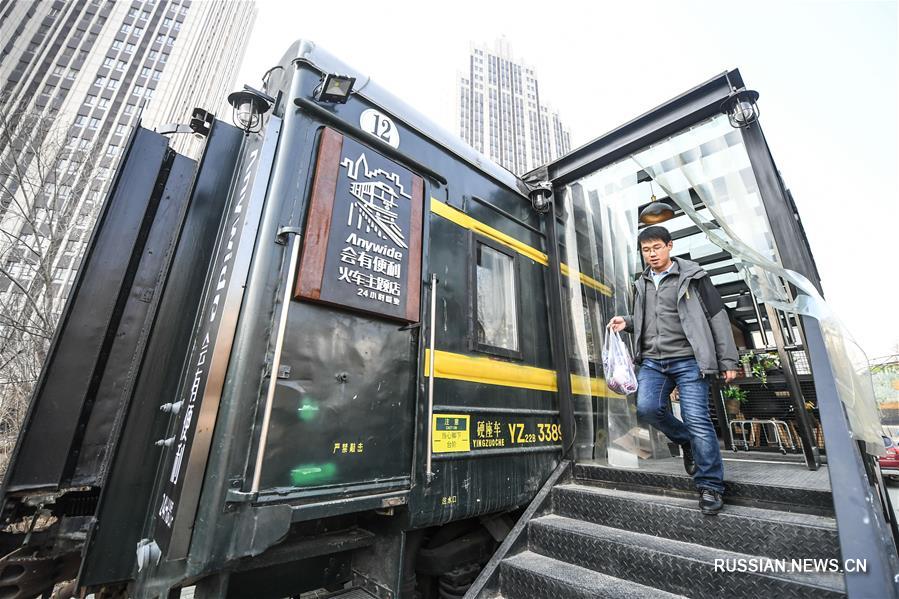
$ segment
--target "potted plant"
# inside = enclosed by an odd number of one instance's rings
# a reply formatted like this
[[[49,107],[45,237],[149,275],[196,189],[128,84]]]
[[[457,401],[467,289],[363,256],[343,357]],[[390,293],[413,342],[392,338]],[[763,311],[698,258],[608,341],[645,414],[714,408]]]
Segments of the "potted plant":
[[[751,351],[744,354],[740,357],[740,362],[743,368],[744,376],[758,378],[762,384],[767,384],[767,372],[779,368],[780,364],[778,356],[767,352],[762,352],[756,353]]]
[[[754,376],[760,380],[763,385],[767,383],[767,371],[779,368],[780,364],[778,355],[765,352],[763,353],[755,354],[754,363],[752,367],[752,372]]]
[[[745,353],[740,356],[740,362],[742,366],[743,370],[744,377],[748,378],[752,376],[752,369],[753,355],[754,355],[751,351]]]
[[[747,394],[745,390],[735,385],[728,385],[722,391],[725,401],[726,412],[733,417],[741,412],[741,404],[747,400]]]

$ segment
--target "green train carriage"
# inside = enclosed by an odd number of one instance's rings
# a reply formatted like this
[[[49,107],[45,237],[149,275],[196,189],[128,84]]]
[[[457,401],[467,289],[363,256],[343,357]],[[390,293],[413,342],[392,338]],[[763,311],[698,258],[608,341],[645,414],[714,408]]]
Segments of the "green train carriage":
[[[43,542],[75,526],[78,540],[46,550],[19,582],[16,596],[32,596],[52,581],[77,577],[80,588],[152,598],[196,584],[199,595],[275,597],[355,582],[361,587],[406,597],[418,576],[427,596],[437,596],[437,582],[463,589],[495,550],[515,518],[561,461],[565,434],[560,416],[547,291],[550,284],[545,226],[521,180],[483,158],[360,75],[346,103],[320,102],[320,87],[326,75],[353,71],[311,43],[297,42],[268,77],[265,90],[272,104],[261,130],[249,134],[199,111],[194,123],[208,139],[198,162],[172,152],[161,135],[137,129],[98,224],[37,391],[4,485],[7,522],[53,514],[58,523],[41,532]],[[571,380],[584,393],[595,392],[602,379]],[[61,441],[50,452],[38,439],[51,432]],[[610,291],[602,282],[582,275],[599,296]]]

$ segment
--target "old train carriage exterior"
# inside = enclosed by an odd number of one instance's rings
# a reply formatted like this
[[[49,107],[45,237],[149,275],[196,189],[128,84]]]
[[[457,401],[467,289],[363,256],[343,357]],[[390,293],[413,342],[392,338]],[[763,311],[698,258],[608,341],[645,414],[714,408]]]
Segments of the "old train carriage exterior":
[[[261,134],[247,134],[214,120],[203,157],[197,164],[168,150],[164,137],[137,130],[83,265],[5,481],[5,517],[10,521],[52,513],[59,521],[39,537],[70,535],[31,563],[42,565],[20,581],[19,596],[42,590],[50,570],[60,580],[77,574],[83,588],[124,589],[145,598],[198,582],[209,596],[278,596],[356,579],[393,597],[418,569],[436,577],[463,566],[476,573],[510,525],[501,515],[528,503],[561,459],[562,437],[550,327],[546,233],[521,181],[442,132],[397,99],[357,74],[357,90],[345,104],[317,104],[313,94],[325,73],[352,73],[351,69],[308,42],[297,42],[272,72],[265,89],[276,101]],[[593,289],[609,292],[601,282],[587,277]],[[574,386],[602,385],[582,377]]]

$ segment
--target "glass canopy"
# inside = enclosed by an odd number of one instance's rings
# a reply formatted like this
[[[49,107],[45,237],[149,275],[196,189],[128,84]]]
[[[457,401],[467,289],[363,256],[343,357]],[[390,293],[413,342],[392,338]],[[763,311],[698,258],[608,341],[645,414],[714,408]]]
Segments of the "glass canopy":
[[[663,437],[637,423],[635,397],[618,396],[604,386],[600,352],[606,333],[605,325],[612,316],[630,314],[634,279],[645,269],[637,245],[639,211],[656,195],[674,207],[676,216],[664,224],[674,239],[673,255],[699,262],[712,276],[727,305],[734,306],[739,295],[752,291],[756,298],[784,312],[813,315],[820,320],[853,431],[862,439],[879,439],[877,414],[859,367],[860,361],[851,338],[832,316],[812,284],[802,276],[783,268],[741,131],[730,126],[726,116],[719,114],[579,179],[558,190],[560,255],[567,332],[576,426],[576,459],[599,459],[618,466],[637,467],[639,457],[668,457]],[[791,295],[790,284],[801,292],[797,300]]]

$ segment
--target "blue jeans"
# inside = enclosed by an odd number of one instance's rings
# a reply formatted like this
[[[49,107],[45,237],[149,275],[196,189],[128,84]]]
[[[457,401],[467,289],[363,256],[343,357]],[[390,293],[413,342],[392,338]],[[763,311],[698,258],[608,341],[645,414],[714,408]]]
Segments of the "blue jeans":
[[[693,477],[696,488],[707,488],[723,493],[723,464],[718,439],[709,414],[709,383],[702,375],[695,357],[658,360],[649,358],[643,360],[637,375],[638,380],[637,415],[641,422],[652,425],[666,435],[671,441],[680,445],[691,443],[693,455],[697,470]],[[679,389],[681,413],[683,422],[675,417],[668,408],[668,398],[676,385]]]

